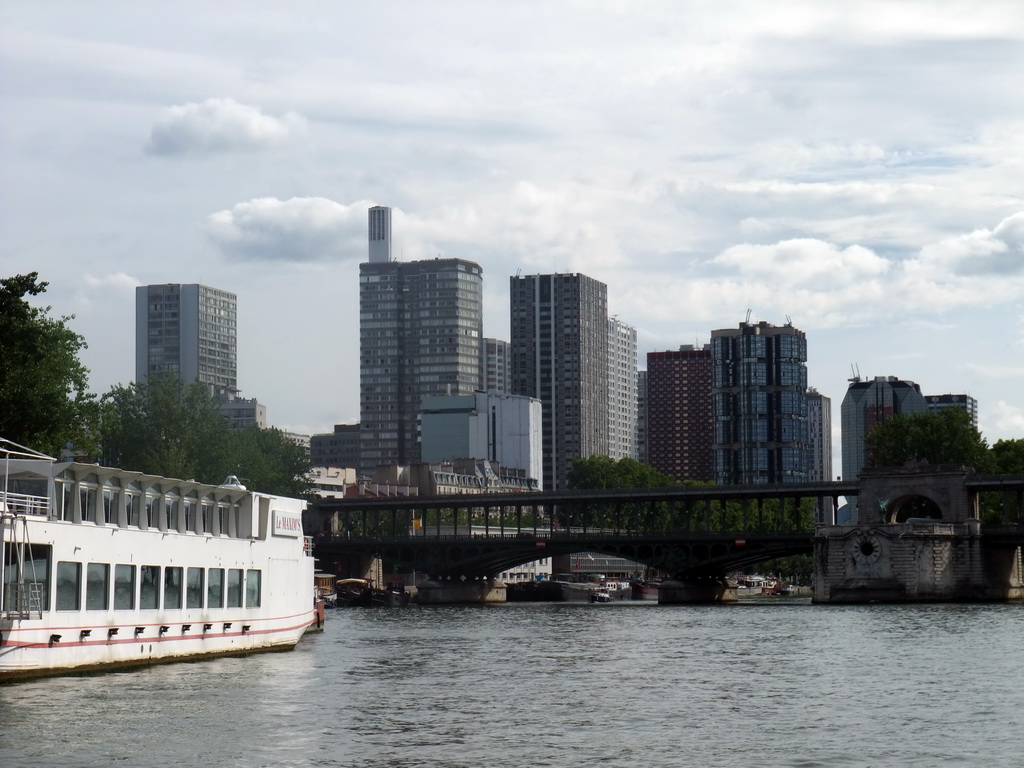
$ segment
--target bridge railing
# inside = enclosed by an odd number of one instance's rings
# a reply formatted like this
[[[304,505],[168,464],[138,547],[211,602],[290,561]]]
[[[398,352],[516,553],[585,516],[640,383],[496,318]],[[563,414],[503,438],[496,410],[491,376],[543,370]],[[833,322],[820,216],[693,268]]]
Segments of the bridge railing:
[[[778,533],[812,532],[818,516],[817,499],[769,499],[653,501],[605,501],[583,500],[572,503],[565,502],[534,510],[527,515],[504,507],[492,508],[479,504],[446,507],[435,501],[435,506],[412,509],[338,509],[330,526],[338,536],[380,539],[438,538],[450,535],[513,537],[527,535],[550,537],[578,534],[585,536],[605,534],[618,537],[627,536]]]
[[[441,537],[447,533],[529,534],[553,536],[556,530],[607,530],[619,535],[689,535],[719,533],[745,534],[805,532],[810,536],[816,523],[828,520],[840,497],[857,495],[857,483],[821,482],[767,486],[678,486],[648,489],[576,491],[424,497],[356,498],[321,500],[312,505],[322,527],[340,536],[403,540],[413,535]]]

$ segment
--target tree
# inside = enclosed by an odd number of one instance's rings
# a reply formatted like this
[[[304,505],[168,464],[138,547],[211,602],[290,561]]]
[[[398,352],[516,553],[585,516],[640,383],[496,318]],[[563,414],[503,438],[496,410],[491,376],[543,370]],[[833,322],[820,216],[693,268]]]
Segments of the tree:
[[[148,381],[116,386],[102,397],[102,440],[103,462],[108,465],[147,473],[208,483],[221,483],[228,474],[231,463],[228,455],[229,429],[226,418],[221,414],[219,401],[200,381],[186,385],[173,375],[158,377],[150,377]]]
[[[873,427],[866,438],[870,467],[900,466],[909,461],[921,461],[933,464],[965,464],[982,473],[989,472],[993,467],[993,460],[985,440],[974,425],[966,410],[959,408],[945,408],[938,411],[897,415]]]
[[[1003,474],[1024,474],[1024,439],[1016,439],[1012,440],[999,440],[992,446],[991,451],[995,472]]]
[[[302,497],[310,492],[310,482],[305,478],[312,466],[308,453],[304,448],[276,428],[264,429],[253,427],[248,429],[231,431],[228,452],[231,463],[231,473],[236,475],[250,488],[273,494],[294,497]]]
[[[631,458],[624,458],[617,461],[607,456],[594,455],[586,458],[575,458],[567,477],[567,484],[570,489],[615,489],[663,487],[676,485],[675,480],[659,472],[652,467]]]
[[[3,352],[3,364],[0,368],[0,435],[15,442],[56,456],[66,444],[72,443],[76,450],[92,454],[95,450],[95,431],[98,414],[98,406],[94,395],[87,392],[88,372],[77,356],[87,345],[83,337],[67,327],[73,316],[64,316],[59,319],[49,317],[50,307],[38,308],[30,306],[25,297],[42,295],[48,284],[38,281],[38,272],[0,279],[0,348]]]
[[[201,382],[185,384],[174,376],[150,377],[148,382],[115,387],[102,398],[102,442],[104,463],[149,474],[194,480],[210,484],[219,484],[229,475],[235,475],[250,489],[266,493],[296,497],[308,493],[310,485],[305,476],[311,465],[305,450],[277,429],[231,430],[220,408],[220,400]]]

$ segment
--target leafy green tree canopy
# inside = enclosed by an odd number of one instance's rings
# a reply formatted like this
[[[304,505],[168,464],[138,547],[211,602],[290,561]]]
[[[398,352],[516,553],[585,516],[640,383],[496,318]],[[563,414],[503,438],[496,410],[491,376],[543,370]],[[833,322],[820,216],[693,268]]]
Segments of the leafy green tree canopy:
[[[79,352],[87,347],[84,338],[67,327],[73,315],[55,319],[49,316],[50,308],[32,307],[25,298],[44,293],[48,283],[38,281],[38,272],[0,279],[0,344],[4,357],[0,372],[0,435],[19,444],[55,455],[68,443],[87,453],[94,452],[98,405],[94,395],[88,392],[88,371],[79,360]]]
[[[1024,439],[998,440],[991,448],[991,453],[994,465],[994,471],[1001,474],[1024,474]]]
[[[617,461],[607,456],[594,455],[586,458],[578,458],[574,460],[567,478],[567,484],[570,489],[615,489],[664,487],[677,485],[674,479],[659,472],[652,467],[631,458],[624,458]]]
[[[932,464],[965,464],[984,474],[993,470],[993,460],[986,442],[974,425],[968,412],[961,408],[945,408],[938,411],[897,415],[875,426],[866,437],[870,465],[875,467],[900,466],[909,461],[923,461]]]
[[[185,384],[172,374],[113,388],[102,397],[102,447],[104,464],[147,473],[208,483],[221,483],[228,473],[228,423],[221,413],[218,399],[200,382]]]
[[[102,398],[102,432],[103,460],[105,464],[162,476],[196,480],[207,484],[220,484],[229,475],[236,475],[249,489],[280,495],[301,496],[309,491],[309,483],[305,478],[311,464],[305,450],[277,429],[258,429],[232,430],[220,409],[220,400],[201,382],[186,384],[173,376],[151,377],[148,382],[115,387]]]
[[[294,497],[302,497],[310,493],[311,487],[306,477],[312,466],[308,452],[278,428],[262,429],[253,427],[247,429],[230,431],[229,448],[232,469],[231,474],[237,475],[249,488],[279,495]]]

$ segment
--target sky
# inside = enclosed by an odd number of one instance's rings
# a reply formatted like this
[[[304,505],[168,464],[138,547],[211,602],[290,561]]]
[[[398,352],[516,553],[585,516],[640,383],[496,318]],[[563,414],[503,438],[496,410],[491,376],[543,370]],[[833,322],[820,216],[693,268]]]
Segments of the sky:
[[[641,369],[647,353],[709,342],[711,331],[750,321],[793,325],[808,335],[808,383],[831,398],[837,475],[840,405],[851,377],[894,376],[919,383],[924,394],[968,393],[979,402],[979,428],[989,443],[1024,436],[1024,3],[966,2],[480,2],[152,2],[8,0],[0,8],[0,274],[36,272],[50,285],[39,301],[86,338],[92,390],[99,395],[134,378],[134,287],[154,283],[200,283],[237,293],[240,394],[266,404],[271,425],[306,435],[358,420],[358,264],[367,259],[367,208],[392,206],[394,255],[398,260],[463,257],[484,267],[484,335],[508,339],[508,281],[514,275],[579,271],[607,283],[609,312],[637,329]]]

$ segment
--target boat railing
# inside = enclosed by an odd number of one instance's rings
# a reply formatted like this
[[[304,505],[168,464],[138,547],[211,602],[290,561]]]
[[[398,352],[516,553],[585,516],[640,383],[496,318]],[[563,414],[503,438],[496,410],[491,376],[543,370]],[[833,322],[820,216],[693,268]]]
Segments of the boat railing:
[[[42,619],[42,609],[43,584],[39,582],[17,582],[4,584],[3,603],[3,619]]]
[[[32,495],[0,491],[0,511],[17,515],[28,515],[47,516],[49,512],[49,499],[44,496]]]

